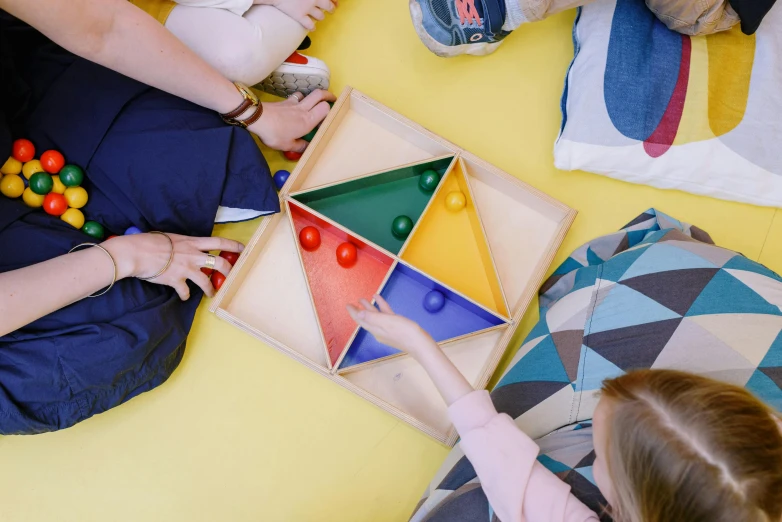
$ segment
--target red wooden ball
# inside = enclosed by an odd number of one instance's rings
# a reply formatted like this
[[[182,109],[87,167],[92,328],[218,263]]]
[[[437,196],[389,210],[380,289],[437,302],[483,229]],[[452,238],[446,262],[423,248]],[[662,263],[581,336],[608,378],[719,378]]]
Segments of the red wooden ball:
[[[300,245],[307,251],[314,251],[321,245],[321,238],[319,230],[313,226],[307,226],[302,229],[299,234]]]
[[[224,282],[225,282],[226,278],[221,272],[215,271],[211,277],[211,281],[213,286],[215,290],[219,290]]]
[[[336,250],[337,261],[343,268],[349,268],[356,264],[357,258],[357,250],[356,246],[348,242],[346,242],[339,245]]]
[[[33,159],[35,152],[35,148],[30,140],[22,139],[18,139],[13,143],[12,152],[12,156],[20,162],[25,163]]]
[[[43,208],[46,213],[56,216],[62,216],[68,208],[67,201],[63,195],[52,192],[45,196],[43,204]]]
[[[288,151],[283,152],[283,153],[286,158],[291,161],[297,161],[301,158],[303,154],[298,152],[290,151]]]
[[[215,270],[203,267],[200,269],[202,273],[209,277],[213,274],[214,271]]]
[[[221,257],[227,260],[232,267],[235,264],[239,257],[239,253],[226,251],[221,251],[219,255]]]
[[[65,162],[63,155],[59,151],[53,150],[47,150],[41,155],[40,160],[43,169],[50,174],[58,174],[63,167]]]

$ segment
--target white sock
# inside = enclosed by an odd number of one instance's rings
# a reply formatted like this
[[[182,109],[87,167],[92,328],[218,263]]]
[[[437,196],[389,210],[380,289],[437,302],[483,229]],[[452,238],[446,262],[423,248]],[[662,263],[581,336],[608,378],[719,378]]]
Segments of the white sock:
[[[502,29],[508,31],[514,30],[527,21],[527,20],[522,11],[520,4],[521,0],[505,0],[506,8],[506,19]]]

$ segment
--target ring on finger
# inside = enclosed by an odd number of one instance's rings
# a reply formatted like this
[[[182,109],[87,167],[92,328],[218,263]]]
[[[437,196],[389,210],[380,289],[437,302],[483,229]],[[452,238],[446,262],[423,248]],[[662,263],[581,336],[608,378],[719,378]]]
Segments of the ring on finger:
[[[290,98],[294,98],[298,102],[303,101],[301,100],[305,97],[304,96],[302,93],[298,92],[294,92],[287,97]]]
[[[210,270],[214,270],[215,266],[216,258],[217,257],[211,254],[206,254],[206,260],[204,264],[203,263],[203,267]]]

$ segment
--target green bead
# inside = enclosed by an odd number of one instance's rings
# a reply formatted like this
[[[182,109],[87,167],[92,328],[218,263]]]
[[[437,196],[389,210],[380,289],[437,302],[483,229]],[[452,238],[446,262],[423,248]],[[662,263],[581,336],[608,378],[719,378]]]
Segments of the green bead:
[[[105,234],[104,228],[101,224],[94,221],[86,221],[81,230],[86,234],[98,240],[102,240]]]
[[[75,165],[65,165],[59,173],[60,181],[67,187],[75,187],[81,185],[84,178],[84,173],[82,169]]]
[[[45,195],[52,191],[54,184],[52,176],[44,172],[39,172],[32,175],[29,180],[29,186],[32,191],[33,192],[39,195]]]
[[[400,215],[395,218],[392,223],[392,234],[398,239],[402,240],[406,239],[411,232],[413,228],[413,222],[411,218],[404,215]]]
[[[301,138],[308,142],[309,142],[313,139],[317,132],[319,128],[319,126],[317,126],[304,136]]]
[[[434,170],[430,169],[423,172],[420,176],[419,182],[419,186],[423,191],[428,192],[433,192],[436,188],[440,180],[440,175]]]

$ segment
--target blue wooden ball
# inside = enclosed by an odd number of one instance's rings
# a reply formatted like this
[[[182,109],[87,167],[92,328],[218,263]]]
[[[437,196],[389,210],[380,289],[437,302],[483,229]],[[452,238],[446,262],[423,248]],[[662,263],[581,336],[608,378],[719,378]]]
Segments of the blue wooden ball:
[[[290,172],[286,170],[278,170],[273,176],[273,180],[278,191],[281,190],[284,185],[287,181],[290,176]]]
[[[433,313],[439,312],[445,305],[446,298],[444,294],[437,290],[432,290],[425,295],[423,302],[423,306],[428,312]]]
[[[141,234],[142,232],[139,228],[135,226],[131,226],[125,231],[124,235],[128,235]]]

